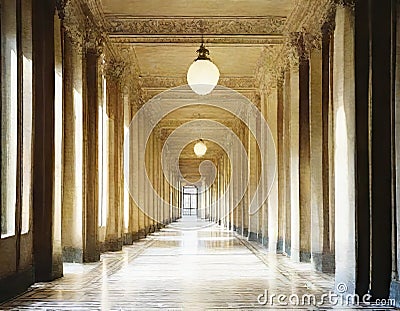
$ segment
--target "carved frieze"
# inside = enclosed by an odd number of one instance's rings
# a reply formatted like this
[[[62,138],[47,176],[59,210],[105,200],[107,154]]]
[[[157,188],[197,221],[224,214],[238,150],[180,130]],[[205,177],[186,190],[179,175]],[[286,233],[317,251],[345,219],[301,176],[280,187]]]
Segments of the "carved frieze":
[[[143,88],[148,88],[167,89],[185,85],[187,84],[186,77],[182,76],[182,77],[153,76],[146,76],[140,78],[141,83]],[[221,77],[218,84],[232,89],[253,89],[256,87],[255,82],[255,78],[251,76],[238,77],[230,76],[232,77],[226,76],[228,77]]]
[[[157,35],[141,36],[118,34],[110,34],[110,41],[117,44],[187,44],[198,43],[201,39],[201,35],[167,35],[169,36],[161,35],[162,36]],[[226,45],[233,45],[231,44],[240,45],[278,45],[284,43],[284,35],[263,36],[255,35],[221,35],[219,36],[205,36],[207,43],[211,44]]]
[[[286,21],[286,17],[272,16],[249,18],[199,18],[195,17],[191,18],[140,18],[128,17],[106,16],[108,22],[110,26],[109,31],[110,34],[141,35],[182,35],[186,34],[195,35],[200,35],[204,33],[211,35],[235,35],[246,34],[269,35],[278,35],[283,33],[284,26]]]

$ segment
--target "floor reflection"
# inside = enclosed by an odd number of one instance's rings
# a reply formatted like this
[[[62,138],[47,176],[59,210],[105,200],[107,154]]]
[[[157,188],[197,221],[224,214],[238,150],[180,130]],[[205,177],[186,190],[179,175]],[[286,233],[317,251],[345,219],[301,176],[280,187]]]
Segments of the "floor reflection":
[[[257,243],[249,242],[222,228],[196,219],[192,217],[181,221],[129,246],[124,247],[122,251],[103,254],[100,262],[92,264],[65,264],[65,277],[53,282],[36,284],[27,292],[18,298],[0,306],[0,310],[141,310],[162,309],[195,310],[218,309],[276,309],[283,310],[289,308],[281,306],[260,305],[256,298],[267,289],[270,293],[290,295],[294,293],[299,295],[310,292],[317,295],[326,293],[333,288],[333,276],[314,272],[310,264],[294,263],[284,256],[269,253]],[[300,306],[297,309],[310,309],[310,307]]]

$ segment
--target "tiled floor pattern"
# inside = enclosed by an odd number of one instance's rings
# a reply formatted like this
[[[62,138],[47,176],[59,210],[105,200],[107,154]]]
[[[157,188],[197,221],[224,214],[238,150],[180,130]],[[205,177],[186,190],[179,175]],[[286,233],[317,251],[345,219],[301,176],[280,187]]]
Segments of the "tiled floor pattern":
[[[217,226],[208,226],[201,228],[205,223],[186,219],[130,246],[123,247],[123,251],[103,254],[100,262],[91,264],[65,264],[65,277],[49,283],[37,283],[23,295],[0,306],[0,310],[152,310],[156,309],[171,310],[225,310],[238,309],[247,310],[258,309],[281,310],[315,310],[319,307],[305,305],[301,306],[271,304],[261,305],[256,298],[267,290],[269,295],[287,295],[296,294],[300,297],[304,294],[313,294],[317,297],[332,290],[334,285],[333,276],[315,272],[310,264],[294,263],[284,256],[267,253],[258,243],[249,242]],[[332,309],[330,305],[319,306],[320,310]],[[343,306],[335,309],[344,310]],[[189,228],[198,230],[185,230]]]

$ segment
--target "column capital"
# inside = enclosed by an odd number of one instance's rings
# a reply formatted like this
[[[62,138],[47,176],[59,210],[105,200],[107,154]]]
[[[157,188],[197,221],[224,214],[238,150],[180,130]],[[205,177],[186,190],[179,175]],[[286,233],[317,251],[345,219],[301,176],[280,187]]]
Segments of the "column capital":
[[[348,7],[352,9],[356,8],[355,7],[355,0],[333,0],[333,1],[336,5],[337,6]]]
[[[61,13],[64,29],[65,27],[66,34],[71,40],[72,44],[77,48],[79,54],[81,54],[83,50],[84,40],[85,26],[85,22],[82,11],[79,5],[74,1],[63,0],[59,0],[58,3],[57,9],[59,9]]]
[[[94,27],[88,23],[87,23],[85,28],[86,28],[84,33],[83,42],[84,49],[86,53],[93,53],[99,56],[103,53],[104,44],[105,40],[104,35],[100,32],[99,32],[92,28]]]
[[[60,19],[60,20],[64,20],[65,16],[65,12],[64,11],[66,4],[68,0],[57,0],[55,1],[56,5],[56,8],[58,15]]]
[[[105,75],[107,79],[114,80],[120,80],[124,72],[125,64],[124,62],[115,60],[113,59],[109,59],[111,60],[106,60],[105,63],[103,70],[104,70],[104,75]]]

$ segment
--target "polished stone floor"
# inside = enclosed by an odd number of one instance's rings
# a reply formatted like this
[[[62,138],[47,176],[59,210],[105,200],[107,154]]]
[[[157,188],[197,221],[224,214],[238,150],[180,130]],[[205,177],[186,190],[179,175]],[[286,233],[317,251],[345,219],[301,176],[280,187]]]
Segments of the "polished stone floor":
[[[100,262],[91,264],[65,264],[65,277],[52,282],[36,284],[21,296],[0,306],[0,310],[150,310],[154,309],[173,310],[220,310],[241,309],[245,310],[258,309],[281,310],[314,310],[318,308],[305,304],[301,305],[301,298],[305,294],[314,294],[318,303],[320,296],[332,290],[334,286],[333,276],[315,272],[309,264],[293,262],[283,255],[270,254],[257,243],[249,242],[233,233],[216,226],[189,217],[129,246],[124,247],[122,251],[103,254]],[[265,305],[260,304],[266,296],[274,295],[297,295],[300,300],[298,304],[292,296],[293,303],[288,303],[287,298],[282,305],[270,299]],[[317,309],[329,309],[333,307],[326,302]],[[335,309],[345,309],[336,305]]]

